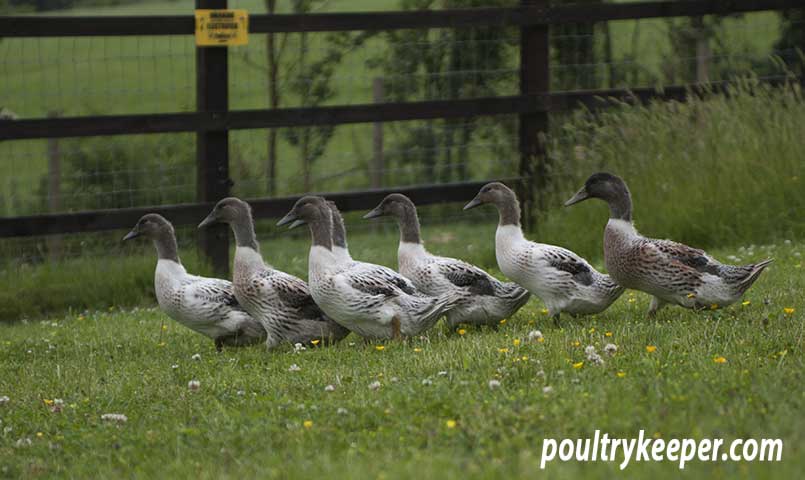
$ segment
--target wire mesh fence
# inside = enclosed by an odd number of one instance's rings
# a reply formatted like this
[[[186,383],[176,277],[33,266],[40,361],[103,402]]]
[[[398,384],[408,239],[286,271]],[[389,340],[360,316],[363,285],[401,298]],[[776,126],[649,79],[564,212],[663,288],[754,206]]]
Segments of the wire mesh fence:
[[[519,91],[519,31],[513,28],[489,28],[406,30],[388,32],[300,33],[251,36],[249,46],[229,49],[229,104],[235,110],[441,100],[513,95]],[[519,153],[516,115],[486,117],[234,131],[230,133],[230,172],[234,194],[246,198],[511,177],[518,176]],[[653,86],[724,80],[751,73],[766,78],[782,77],[800,58],[795,44],[786,39],[786,32],[803,28],[802,18],[766,12],[736,16],[693,19],[619,21],[593,25],[564,25],[551,28],[551,89],[560,90]],[[0,107],[19,118],[195,111],[195,47],[188,36],[136,37],[10,38],[0,39]],[[185,203],[196,200],[195,134],[151,134],[153,135],[0,141],[0,215],[6,216]],[[0,257],[5,283],[36,266],[81,259],[146,256],[145,247],[119,246],[117,232],[0,240]],[[313,3],[312,12],[396,8],[396,3],[376,5],[333,0]],[[423,223],[444,224],[458,218],[453,210],[433,207]],[[168,5],[159,13],[189,12],[191,1]],[[194,233],[183,230],[182,249],[192,250]],[[253,12],[267,11],[269,2],[246,2]],[[289,2],[277,2],[276,11],[288,14],[296,8]],[[370,225],[350,218],[349,228],[359,232]],[[273,239],[271,228],[262,228],[260,238]],[[472,7],[500,5],[493,1],[471,3]],[[134,10],[121,6],[122,15]]]

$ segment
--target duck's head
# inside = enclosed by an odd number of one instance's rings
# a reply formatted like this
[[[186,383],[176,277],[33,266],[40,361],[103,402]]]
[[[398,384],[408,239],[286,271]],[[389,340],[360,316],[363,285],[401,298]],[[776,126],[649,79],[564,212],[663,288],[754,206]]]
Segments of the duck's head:
[[[174,236],[174,229],[171,223],[159,214],[150,213],[141,217],[129,233],[124,236],[122,240],[125,241],[142,236],[151,240],[155,240],[160,239],[166,235]]]
[[[304,224],[312,224],[328,220],[332,221],[332,213],[331,208],[323,197],[310,195],[299,198],[292,208],[276,225],[280,226],[291,224],[291,229]]]
[[[610,207],[611,217],[631,221],[631,196],[628,188],[623,179],[616,175],[605,172],[598,172],[590,176],[586,181],[583,187],[571,198],[565,202],[564,206],[570,206],[591,198],[598,198],[608,203]]]
[[[586,181],[584,185],[572,198],[565,202],[564,206],[570,206],[591,198],[598,198],[608,202],[616,200],[628,193],[628,189],[623,179],[613,174],[605,172],[599,172],[591,175]]]
[[[516,202],[516,195],[511,189],[502,183],[498,182],[492,182],[483,186],[475,197],[463,207],[464,210],[468,210],[483,204],[493,204],[497,206],[500,206],[513,201]]]
[[[198,226],[200,229],[216,223],[234,224],[248,221],[251,222],[251,208],[248,203],[235,197],[229,197],[223,199],[218,202],[210,213]]]
[[[405,195],[397,193],[394,193],[387,196],[372,210],[366,214],[365,214],[363,218],[368,219],[387,215],[395,217],[399,219],[404,217],[407,211],[415,207],[412,201]]]

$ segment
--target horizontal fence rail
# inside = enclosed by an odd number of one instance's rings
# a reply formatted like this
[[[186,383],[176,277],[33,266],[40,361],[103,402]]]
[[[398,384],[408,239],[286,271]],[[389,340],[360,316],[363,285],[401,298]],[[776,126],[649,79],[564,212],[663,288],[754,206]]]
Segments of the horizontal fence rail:
[[[570,23],[590,23],[621,20],[668,17],[736,14],[770,10],[780,10],[804,7],[802,0],[683,0],[671,1],[554,6],[545,8],[525,7],[386,12],[250,15],[249,30],[253,33],[275,33],[444,28],[459,28],[493,26],[520,27],[538,25],[558,25]],[[188,35],[194,33],[194,16],[92,16],[86,17],[14,16],[0,17],[0,37],[119,36],[144,35]]]
[[[36,215],[10,218],[0,217],[0,238],[103,231],[132,228],[140,217],[148,213],[158,213],[166,217],[175,225],[194,225],[200,223],[211,210],[215,203],[194,203],[186,204],[100,210],[71,213]],[[408,196],[418,205],[428,205],[452,202],[469,202],[488,181],[480,181],[388,188],[351,192],[323,193],[319,194],[336,203],[342,211],[371,210],[389,193],[402,193]],[[286,214],[301,196],[284,197],[247,200],[256,219],[269,218],[279,218]],[[517,185],[522,179],[510,178],[501,180],[510,185]]]
[[[16,120],[0,123],[0,140],[97,136],[134,134],[275,128],[418,120],[441,118],[460,118],[480,116],[568,111],[581,106],[593,110],[607,107],[618,101],[646,103],[655,100],[684,100],[690,95],[701,95],[707,93],[726,92],[734,82],[713,82],[702,86],[671,86],[660,88],[610,89],[551,92],[546,94],[436,101],[365,104],[345,106],[251,110],[236,110],[225,112],[195,112],[102,116],[66,117]],[[760,80],[766,85],[783,85],[787,79],[774,77]]]

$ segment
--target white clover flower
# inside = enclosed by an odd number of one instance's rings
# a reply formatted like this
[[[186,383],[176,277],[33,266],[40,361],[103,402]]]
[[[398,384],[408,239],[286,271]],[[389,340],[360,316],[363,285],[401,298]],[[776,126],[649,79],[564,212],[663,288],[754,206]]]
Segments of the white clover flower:
[[[26,437],[18,439],[15,443],[15,448],[20,448],[27,447],[32,445],[32,442],[30,438]]]
[[[439,371],[438,374],[438,376],[447,376],[448,372],[446,371]]]
[[[602,358],[599,354],[595,353],[591,353],[593,354],[587,356],[587,360],[591,362],[592,364],[599,365],[603,364],[604,362]]]
[[[399,382],[399,378],[395,376],[390,378],[390,382],[395,383]]]
[[[588,357],[595,354],[596,352],[595,346],[589,345],[587,346],[586,346],[584,351],[585,353]]]
[[[422,382],[421,382],[423,386],[428,386],[432,384],[432,380],[430,378],[427,378],[423,379]]]
[[[341,415],[345,415],[349,413],[347,409],[342,407],[339,407],[337,410],[337,414]]]
[[[540,378],[544,378],[545,377],[545,373],[544,370],[540,370],[536,372],[536,376]]]
[[[330,384],[326,386],[325,386],[324,390],[326,391],[324,392],[331,392],[335,391],[335,386],[331,384]]]
[[[302,343],[295,343],[294,346],[294,350],[296,353],[307,350],[306,349],[306,347],[304,347]]]
[[[617,352],[618,348],[615,344],[609,343],[605,345],[604,350],[608,355],[613,356]]]
[[[108,413],[101,415],[101,420],[110,422],[114,423],[123,424],[127,422],[127,416],[123,414],[113,413]]]
[[[0,396],[0,405],[4,405],[9,403],[10,402],[10,398],[8,396],[2,395],[4,396]]]
[[[534,341],[539,341],[544,338],[542,332],[538,330],[533,330],[528,333],[528,340],[533,342]]]
[[[195,360],[197,361],[201,359],[201,355],[197,353],[191,356],[192,361],[193,360]]]
[[[173,364],[172,366],[171,364],[171,369],[175,370],[179,368],[179,365],[177,364]]]
[[[554,390],[552,386],[545,386],[544,388],[543,386],[542,392],[545,394],[551,394]]]
[[[235,393],[239,396],[244,396],[246,392],[243,390],[239,390]]]
[[[197,380],[192,380],[188,382],[188,389],[192,391],[196,391],[200,389],[200,382]]]
[[[296,372],[301,371],[301,367],[300,367],[296,364],[291,364],[288,370],[290,372]]]
[[[378,381],[374,381],[368,385],[368,388],[371,390],[377,390],[381,387],[381,383]]]
[[[488,387],[493,390],[498,388],[501,386],[501,382],[499,380],[495,379],[491,379],[488,383]]]

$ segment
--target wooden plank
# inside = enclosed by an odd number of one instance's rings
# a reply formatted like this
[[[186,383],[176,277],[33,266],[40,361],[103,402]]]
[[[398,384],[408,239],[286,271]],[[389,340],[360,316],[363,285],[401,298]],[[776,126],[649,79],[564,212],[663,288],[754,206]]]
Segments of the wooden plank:
[[[158,133],[293,127],[334,124],[386,122],[441,118],[460,118],[464,117],[566,111],[582,105],[593,109],[607,106],[603,98],[634,99],[644,103],[652,99],[663,100],[684,100],[690,91],[700,94],[710,91],[725,92],[732,82],[715,82],[704,86],[668,86],[660,89],[652,88],[584,90],[520,96],[478,98],[474,99],[337,106],[327,107],[239,110],[227,112],[194,112],[136,115],[73,117],[16,120],[3,123],[0,129],[0,140]],[[761,79],[764,84],[775,86],[786,84],[785,77]],[[805,83],[801,78],[799,84]]]
[[[523,185],[518,194],[523,211],[523,221],[526,229],[534,225],[536,213],[542,209],[538,200],[547,182],[547,157],[543,138],[548,134],[549,123],[548,110],[523,113],[519,116],[519,144],[520,154],[519,175],[530,180]],[[549,65],[550,61],[549,42],[549,27],[544,25],[522,27],[520,34],[520,92],[522,96],[537,95],[546,97],[550,89],[550,80]],[[545,8],[548,4],[548,0],[521,0],[521,5]]]
[[[436,28],[455,28],[493,26],[520,27],[524,26],[571,23],[682,16],[721,15],[796,8],[801,8],[802,0],[668,0],[670,1],[567,5],[551,7],[547,9],[515,7],[382,12],[256,15],[250,15],[250,33],[312,32]],[[188,35],[194,33],[194,18],[189,16],[96,16],[74,17],[39,16],[0,16],[0,37],[120,36],[125,35]]]
[[[213,203],[229,195],[231,183],[229,176],[229,130],[206,130],[197,132],[196,153],[196,200],[200,203]],[[196,48],[196,77],[197,111],[215,115],[219,112],[225,112],[229,109],[228,94],[228,48],[223,46]],[[229,277],[229,229],[224,225],[216,225],[198,232],[198,247],[206,259],[211,263],[216,274],[224,278]],[[227,0],[196,0],[196,9],[227,9]]]
[[[81,212],[13,217],[0,217],[0,238],[91,232],[128,229],[134,226],[141,216],[147,213],[159,213],[176,225],[197,225],[213,208],[214,202],[189,204],[98,210]],[[408,195],[416,204],[423,205],[469,201],[487,181],[479,181],[404,187],[394,187],[357,191],[320,194],[335,201],[343,211],[368,210],[373,208],[389,193],[402,193]],[[299,196],[246,200],[252,205],[255,218],[280,218],[288,212]],[[500,179],[512,186],[520,180],[516,178]]]
[[[475,99],[350,105],[344,106],[250,110],[223,112],[197,112],[109,116],[67,117],[55,119],[28,119],[5,123],[0,130],[0,140],[63,137],[96,136],[149,133],[165,133],[212,130],[291,127],[331,124],[384,122],[420,119],[445,118],[519,113],[541,109],[542,98],[512,96],[508,97],[488,97]]]

